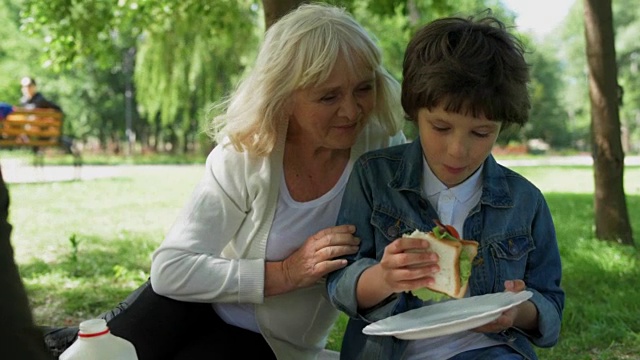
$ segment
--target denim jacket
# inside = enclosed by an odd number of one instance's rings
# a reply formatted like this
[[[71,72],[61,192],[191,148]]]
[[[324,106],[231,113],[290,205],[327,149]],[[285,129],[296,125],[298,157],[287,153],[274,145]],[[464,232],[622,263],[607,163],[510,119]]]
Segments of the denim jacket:
[[[358,309],[355,290],[359,278],[363,271],[379,262],[387,245],[399,237],[416,229],[429,232],[435,224],[431,221],[438,218],[436,210],[421,195],[423,157],[420,140],[409,143],[363,154],[355,164],[347,186],[338,218],[338,224],[354,224],[357,229],[355,235],[361,239],[359,252],[346,257],[349,263],[346,267],[329,274],[326,284],[331,302],[350,317],[342,343],[341,359],[401,359],[408,342],[391,336],[366,336],[361,330],[370,323],[422,306],[423,302],[408,292],[394,294],[372,309]],[[486,335],[510,346],[529,360],[538,359],[531,344],[541,347],[551,347],[558,342],[565,296],[560,286],[562,268],[553,220],[543,195],[534,185],[520,175],[498,164],[490,155],[484,162],[482,197],[465,220],[463,232],[465,239],[479,241],[478,254],[474,260],[469,285],[471,296],[504,291],[504,280],[522,279],[533,295],[529,300],[538,308],[538,331],[531,333],[512,328],[497,334]]]

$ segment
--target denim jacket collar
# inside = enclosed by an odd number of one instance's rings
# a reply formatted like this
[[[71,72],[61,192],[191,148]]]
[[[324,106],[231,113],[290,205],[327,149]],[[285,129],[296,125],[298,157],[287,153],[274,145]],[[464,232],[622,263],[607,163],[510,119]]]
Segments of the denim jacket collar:
[[[398,190],[405,190],[414,192],[420,195],[421,191],[422,165],[423,154],[420,139],[416,138],[406,149],[403,155],[399,166],[397,172],[389,184],[390,188]]]
[[[509,187],[504,172],[493,156],[490,155],[484,162],[483,177],[483,194],[481,200],[482,204],[498,208],[506,208],[513,207],[513,199],[509,191]],[[416,138],[406,149],[402,157],[400,165],[395,175],[389,184],[392,189],[410,191],[420,194],[421,190],[423,155],[420,139]]]

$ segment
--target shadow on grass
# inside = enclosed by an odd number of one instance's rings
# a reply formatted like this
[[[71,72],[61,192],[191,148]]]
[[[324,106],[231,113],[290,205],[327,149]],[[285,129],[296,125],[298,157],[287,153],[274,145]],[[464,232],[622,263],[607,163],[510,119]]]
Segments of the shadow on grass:
[[[614,242],[595,240],[593,225],[594,221],[593,196],[589,194],[547,194],[546,198],[553,213],[561,255],[563,260],[563,278],[562,285],[566,293],[566,300],[560,342],[555,348],[541,351],[541,359],[569,359],[567,354],[576,354],[572,359],[639,359],[640,345],[640,304],[637,300],[640,296],[640,289],[637,285],[640,277],[640,253],[637,247],[625,246]],[[640,196],[627,196],[627,203],[631,214],[640,210]],[[631,225],[637,235],[640,228],[640,217],[630,216]],[[629,353],[635,353],[637,357],[628,357]]]
[[[31,301],[35,319],[38,324],[74,325],[85,319],[94,317],[105,311],[114,307],[133,290],[145,282],[148,277],[151,253],[157,247],[157,243],[134,237],[123,239],[116,238],[110,239],[78,236],[77,253],[71,245],[68,255],[53,263],[48,263],[38,260],[20,266],[21,274]]]
[[[27,278],[36,276],[40,274],[56,272],[65,274],[69,277],[84,278],[112,274],[113,267],[122,267],[132,271],[148,271],[150,263],[150,254],[157,247],[158,243],[132,237],[125,239],[114,238],[106,239],[94,236],[86,236],[78,235],[77,252],[70,244],[68,255],[53,263],[45,263],[39,260],[22,265],[20,269],[22,276]]]

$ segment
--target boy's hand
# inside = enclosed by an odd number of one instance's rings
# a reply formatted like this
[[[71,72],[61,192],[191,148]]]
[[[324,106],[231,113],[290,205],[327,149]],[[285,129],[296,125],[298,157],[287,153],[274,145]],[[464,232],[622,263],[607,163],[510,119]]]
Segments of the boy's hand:
[[[437,254],[429,251],[429,243],[421,239],[403,237],[395,240],[386,246],[379,264],[372,266],[363,272],[359,279],[357,289],[358,307],[366,309],[374,306],[392,294],[406,291],[427,286],[433,283],[432,275],[439,270]]]
[[[531,301],[526,301],[507,310],[501,314],[499,318],[487,324],[474,329],[473,331],[489,333],[498,333],[515,326],[525,329],[531,329],[531,326],[537,326],[537,310]],[[505,291],[515,292],[519,292],[526,289],[526,283],[522,280],[507,280],[505,283]]]
[[[391,290],[396,293],[402,292],[424,287],[433,283],[432,275],[439,270],[437,254],[429,251],[429,243],[421,239],[409,238],[398,238],[386,247],[380,262],[380,267],[382,271],[382,279]]]

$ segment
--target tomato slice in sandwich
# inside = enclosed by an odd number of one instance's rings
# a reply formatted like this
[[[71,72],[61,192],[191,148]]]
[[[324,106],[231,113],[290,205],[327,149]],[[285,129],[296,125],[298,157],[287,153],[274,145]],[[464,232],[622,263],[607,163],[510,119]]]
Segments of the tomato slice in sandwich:
[[[457,239],[461,239],[459,234],[457,230],[451,225],[446,225],[442,224],[439,220],[435,219],[434,218],[434,223],[441,229],[445,231]]]
[[[460,236],[456,229],[453,226],[449,225],[445,225],[445,229],[454,237],[458,239],[460,239]]]

